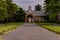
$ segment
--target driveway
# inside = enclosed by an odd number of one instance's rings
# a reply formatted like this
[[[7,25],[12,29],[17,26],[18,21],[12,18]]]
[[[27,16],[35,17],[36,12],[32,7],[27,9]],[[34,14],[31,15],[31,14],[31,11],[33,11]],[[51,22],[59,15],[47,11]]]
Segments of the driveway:
[[[37,24],[33,23],[24,23],[24,24],[20,26],[20,27],[13,31],[7,34],[3,35],[4,36],[3,40],[60,40],[59,35],[54,33],[55,32],[52,32],[46,29],[39,27]]]

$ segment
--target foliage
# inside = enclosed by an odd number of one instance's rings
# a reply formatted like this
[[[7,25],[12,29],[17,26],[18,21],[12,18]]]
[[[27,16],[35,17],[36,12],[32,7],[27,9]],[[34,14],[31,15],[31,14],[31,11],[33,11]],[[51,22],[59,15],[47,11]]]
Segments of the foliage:
[[[11,22],[16,21],[24,21],[25,19],[25,11],[21,8],[22,7],[18,8],[18,5],[17,5],[12,2],[14,0],[7,0],[3,1],[5,0],[0,0],[0,23],[3,22],[1,23],[5,22],[9,22],[13,21]]]
[[[0,22],[4,21],[7,17],[7,8],[6,10],[7,5],[6,2],[5,2],[2,0],[0,0]]]
[[[37,4],[35,7],[36,12],[37,11],[41,11],[41,7],[42,9],[41,5]]]
[[[57,18],[57,14],[56,13],[52,13],[52,15],[50,12],[49,17],[49,21],[52,22],[56,22]]]
[[[14,17],[15,19],[15,21],[20,22],[24,22],[25,20],[25,16],[26,14],[24,10],[23,10],[20,6],[19,11],[18,10]]]
[[[49,15],[48,15],[50,20],[55,21],[57,21],[57,16],[59,15],[57,15],[60,11],[60,0],[45,0],[45,6],[46,4],[45,8],[46,12],[49,12],[51,14]],[[56,14],[56,15],[55,16],[55,14]]]
[[[12,21],[13,19],[14,13],[18,11],[18,6],[16,4],[12,3],[12,0],[6,0],[7,5],[8,3],[7,9],[8,17],[8,21]]]

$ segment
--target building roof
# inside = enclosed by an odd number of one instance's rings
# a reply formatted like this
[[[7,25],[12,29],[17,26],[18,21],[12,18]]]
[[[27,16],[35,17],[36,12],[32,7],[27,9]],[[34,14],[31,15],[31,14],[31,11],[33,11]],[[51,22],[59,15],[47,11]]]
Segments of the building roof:
[[[46,16],[44,11],[32,11],[31,14],[35,16]],[[26,13],[29,14],[28,10]]]
[[[32,14],[35,16],[46,16],[44,12],[42,11],[32,11]]]

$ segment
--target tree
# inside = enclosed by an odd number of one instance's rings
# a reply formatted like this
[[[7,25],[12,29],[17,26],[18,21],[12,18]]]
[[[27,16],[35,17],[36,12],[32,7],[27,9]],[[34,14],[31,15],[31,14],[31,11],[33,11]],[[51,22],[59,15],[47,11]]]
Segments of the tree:
[[[11,3],[13,0],[6,0],[7,4]]]
[[[15,4],[11,2],[13,1],[12,0],[8,0],[4,1],[5,0],[0,0],[0,22],[13,21],[24,21],[25,19],[25,12],[21,7],[19,8],[17,7],[19,6]],[[19,11],[18,12],[18,10],[19,10]]]
[[[12,3],[12,0],[6,0],[7,6],[8,4],[7,9],[8,17],[8,21],[12,21],[13,19],[14,13],[18,11],[18,6],[16,4]]]
[[[7,17],[7,5],[5,1],[4,0],[0,0],[0,22],[3,22]]]
[[[20,22],[24,22],[25,20],[25,16],[26,14],[24,10],[23,10],[20,6],[19,11],[18,10],[14,17],[15,19],[15,21]]]
[[[41,7],[42,9],[41,5],[37,4],[35,7],[35,11],[41,11]]]
[[[51,12],[48,16],[49,18],[49,22],[54,22],[55,23],[57,19],[57,15],[59,14],[53,13],[51,15]]]
[[[60,11],[60,0],[45,0],[46,5],[45,8],[46,12],[49,12],[51,14],[47,16],[49,16],[49,20],[54,21],[55,21],[56,23],[58,14]],[[55,14],[56,14],[56,15],[55,16]]]

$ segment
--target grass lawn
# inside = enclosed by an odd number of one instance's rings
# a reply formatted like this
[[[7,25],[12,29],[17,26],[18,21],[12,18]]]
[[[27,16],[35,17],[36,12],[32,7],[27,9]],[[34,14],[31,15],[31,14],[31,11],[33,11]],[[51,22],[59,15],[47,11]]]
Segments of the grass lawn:
[[[4,34],[4,32],[6,32],[10,30],[14,29],[20,26],[21,23],[13,22],[15,23],[9,22],[11,23],[0,24],[0,35]]]
[[[44,28],[45,28],[54,32],[58,34],[60,34],[60,26],[56,25],[52,25],[51,23],[37,23]]]
[[[23,23],[13,22],[9,22],[11,23],[0,24],[0,40],[2,40],[3,36],[2,35],[9,32],[10,31],[17,28],[18,27]]]

